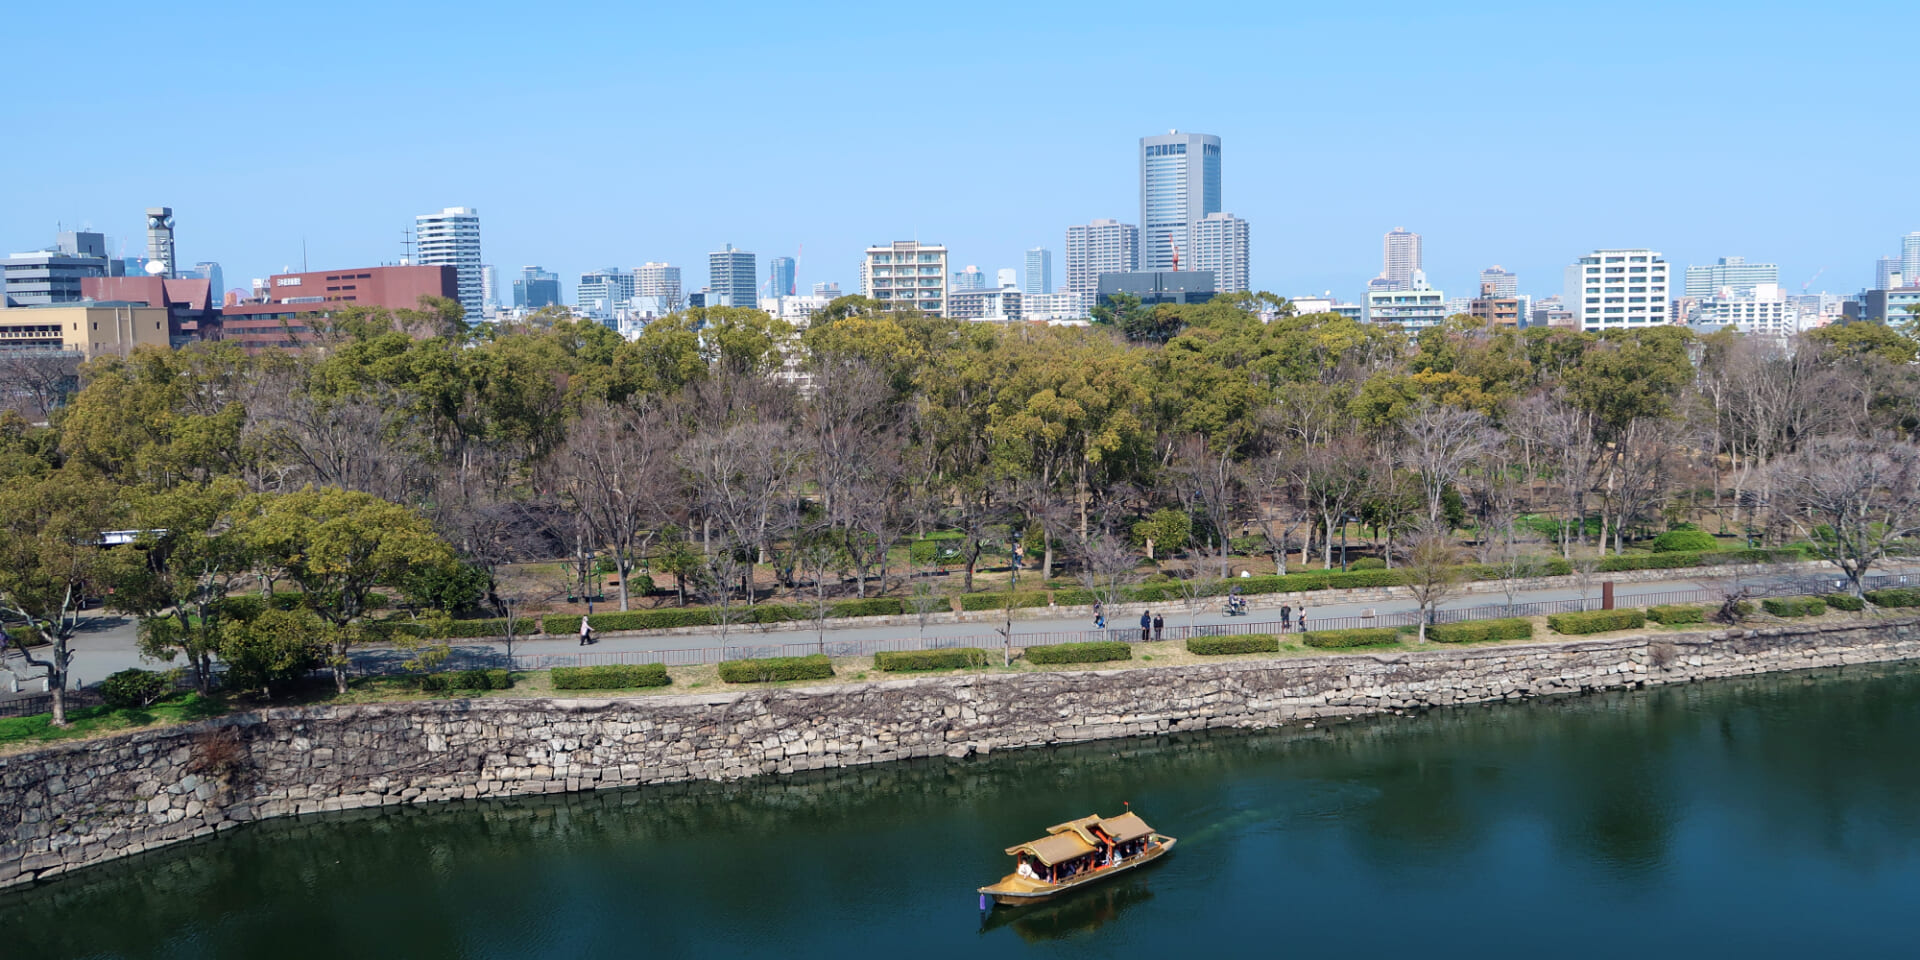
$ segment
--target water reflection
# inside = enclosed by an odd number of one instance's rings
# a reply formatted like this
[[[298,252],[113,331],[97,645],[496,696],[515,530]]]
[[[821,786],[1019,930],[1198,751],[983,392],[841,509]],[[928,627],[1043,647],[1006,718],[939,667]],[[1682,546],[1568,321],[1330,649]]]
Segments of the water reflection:
[[[1057,901],[1016,908],[1002,907],[983,912],[982,934],[1009,926],[1022,940],[1030,943],[1071,938],[1097,930],[1120,917],[1125,910],[1151,900],[1153,895],[1144,872],[1159,866],[1158,862],[1140,868],[1141,877],[1119,878],[1098,888],[1078,891]]]

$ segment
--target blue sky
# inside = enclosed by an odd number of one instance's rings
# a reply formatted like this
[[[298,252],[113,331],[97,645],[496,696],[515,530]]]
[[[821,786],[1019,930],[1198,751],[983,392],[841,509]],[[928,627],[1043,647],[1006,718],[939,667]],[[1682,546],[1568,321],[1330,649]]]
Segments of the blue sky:
[[[1379,267],[1381,233],[1400,225],[1424,234],[1429,278],[1452,294],[1469,294],[1481,268],[1500,262],[1535,296],[1558,292],[1561,267],[1594,246],[1654,246],[1680,267],[1728,254],[1780,263],[1783,284],[1852,293],[1920,222],[1920,130],[1912,122],[1920,3],[1244,3],[705,4],[488,3],[162,4],[108,0],[81,7],[29,3],[8,12],[0,79],[15,105],[0,144],[0,245],[10,252],[49,245],[57,223],[92,225],[138,252],[145,205],[174,207],[183,261],[220,260],[230,287],[300,263],[303,240],[314,270],[395,260],[412,215],[458,204],[480,208],[485,258],[510,278],[523,263],[559,270],[569,293],[581,270],[663,259],[683,266],[690,289],[704,283],[707,252],[730,242],[767,260],[805,248],[799,281],[836,280],[851,293],[863,246],[909,237],[949,244],[956,266],[1018,267],[1026,247],[1062,248],[1065,226],[1103,216],[1138,223],[1136,138],[1174,128],[1222,136],[1225,209],[1251,221],[1254,286],[1293,296],[1329,290],[1352,299]]]

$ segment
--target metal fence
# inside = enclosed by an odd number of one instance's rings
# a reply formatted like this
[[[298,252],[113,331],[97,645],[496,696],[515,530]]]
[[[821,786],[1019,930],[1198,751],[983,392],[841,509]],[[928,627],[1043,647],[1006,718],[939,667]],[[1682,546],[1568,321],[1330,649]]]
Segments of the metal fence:
[[[503,652],[483,647],[457,647],[443,666],[447,669],[498,668],[533,670],[594,665],[661,663],[671,666],[710,665],[724,660],[808,655],[823,652],[832,657],[868,656],[881,651],[910,651],[967,647],[1001,650],[1007,640],[996,631],[956,637],[907,637],[884,640],[834,640],[781,643],[734,641],[707,647],[645,651],[515,654],[510,658]],[[1410,627],[1419,624],[1419,611],[1336,617],[1312,616],[1309,608],[1308,617],[1285,620],[1237,620],[1224,623],[1187,625],[1169,623],[1154,639],[1180,642],[1192,637],[1293,633],[1367,627]],[[1599,598],[1505,604],[1491,604],[1434,611],[1432,624],[1516,617],[1533,617],[1601,608]],[[1107,641],[1136,642],[1143,640],[1141,628],[1132,625],[1090,630],[1015,632],[1011,644],[1016,647]],[[1743,595],[1753,598],[1826,593],[1845,589],[1845,581],[1831,576],[1795,578],[1774,583],[1749,585]],[[1627,608],[1671,604],[1717,604],[1724,595],[1711,589],[1615,594],[1614,607]],[[407,672],[390,664],[364,660],[356,665],[360,673],[374,674]],[[1867,589],[1907,584],[1907,575],[1883,575],[1867,578]]]
[[[0,699],[0,717],[23,717],[52,712],[52,698],[50,694],[37,695],[12,697]]]

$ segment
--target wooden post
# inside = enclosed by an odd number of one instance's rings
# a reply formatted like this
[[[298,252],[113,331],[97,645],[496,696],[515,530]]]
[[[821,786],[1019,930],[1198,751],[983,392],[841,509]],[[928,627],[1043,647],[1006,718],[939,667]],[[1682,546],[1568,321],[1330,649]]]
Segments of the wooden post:
[[[1611,610],[1615,608],[1614,581],[1604,581],[1602,585],[1602,610]]]

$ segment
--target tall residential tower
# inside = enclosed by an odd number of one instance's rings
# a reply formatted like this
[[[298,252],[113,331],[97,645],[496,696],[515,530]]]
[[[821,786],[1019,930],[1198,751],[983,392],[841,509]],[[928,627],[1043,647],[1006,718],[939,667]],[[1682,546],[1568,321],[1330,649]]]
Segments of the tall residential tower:
[[[456,267],[458,299],[469,322],[476,322],[483,314],[483,287],[480,224],[477,208],[449,207],[438,213],[416,216],[415,241],[417,253],[416,263],[425,266],[448,265]]]
[[[1139,251],[1140,233],[1136,226],[1109,219],[1097,219],[1088,224],[1068,227],[1066,238],[1066,285],[1069,292],[1083,295],[1090,301],[1097,294],[1100,274],[1134,271],[1140,269]]]
[[[706,307],[726,306],[753,309],[758,308],[756,254],[736,249],[728,243],[723,250],[709,253],[709,293],[705,303]]]
[[[1052,293],[1053,279],[1052,254],[1049,249],[1037,247],[1026,251],[1022,293],[1030,295],[1039,295]]]
[[[1225,293],[1250,292],[1249,223],[1228,213],[1213,213],[1194,224],[1192,241],[1193,251],[1190,261],[1183,257],[1183,264],[1190,263],[1185,269],[1214,271],[1216,290]]]

